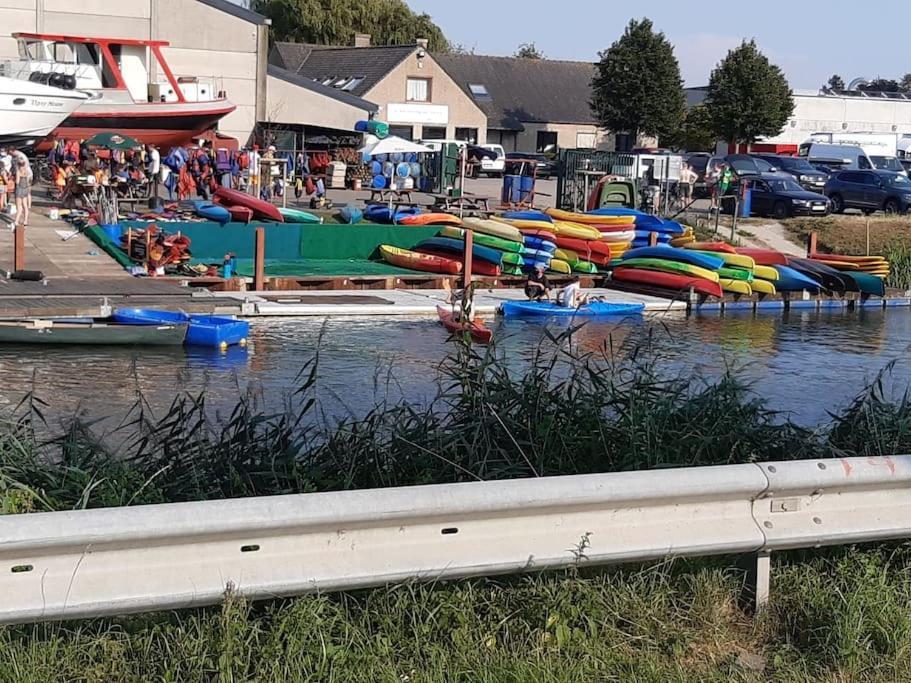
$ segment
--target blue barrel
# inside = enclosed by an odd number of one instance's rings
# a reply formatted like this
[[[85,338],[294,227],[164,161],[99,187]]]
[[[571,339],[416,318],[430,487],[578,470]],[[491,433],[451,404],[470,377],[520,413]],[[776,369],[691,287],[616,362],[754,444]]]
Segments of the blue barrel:
[[[410,163],[414,163],[417,162],[418,158],[417,157],[417,153],[413,152],[406,153],[405,160],[406,161]]]
[[[378,161],[373,161],[371,164],[371,174],[375,176],[378,175],[382,175],[383,169],[383,165]]]
[[[120,239],[124,232],[124,229],[118,224],[104,224],[99,226],[107,237],[116,244],[119,244]]]
[[[420,163],[414,162],[410,162],[410,172],[411,176],[415,177],[419,177],[421,174],[421,167]]]
[[[388,160],[388,154],[378,154],[380,155],[376,155],[376,159],[382,163],[386,163]]]
[[[748,182],[746,183],[743,193],[741,212],[741,217],[750,217],[751,213],[752,189]]]
[[[534,187],[534,178],[530,176],[520,176],[519,185],[519,202],[530,202],[532,199],[532,195]]]
[[[404,158],[403,153],[396,152],[398,153],[392,153],[391,156],[391,161],[396,164],[400,163],[404,161]]]
[[[401,178],[408,178],[411,174],[411,165],[404,162],[399,162],[396,167],[396,175]]]
[[[518,176],[510,175],[503,175],[503,182],[501,194],[501,201],[505,204],[513,201],[513,188],[517,181]]]
[[[387,177],[393,177],[395,170],[395,165],[391,162],[388,161],[383,164],[383,175]]]
[[[385,176],[381,175],[377,175],[373,177],[372,185],[376,189],[382,189],[386,188],[387,184],[387,180]]]

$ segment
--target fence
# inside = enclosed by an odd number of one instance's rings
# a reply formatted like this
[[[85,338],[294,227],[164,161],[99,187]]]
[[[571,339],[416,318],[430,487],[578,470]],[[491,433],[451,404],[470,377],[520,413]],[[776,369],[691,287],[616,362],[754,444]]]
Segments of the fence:
[[[598,179],[604,175],[617,175],[629,177],[633,175],[635,160],[632,155],[592,150],[575,149],[560,151],[556,202],[557,207],[569,210],[584,210],[588,198],[587,193],[591,191]]]
[[[217,604],[229,584],[245,597],[260,598],[374,586],[411,579],[432,580],[538,570],[557,567],[652,560],[666,557],[740,553],[755,556],[757,601],[768,596],[769,552],[911,536],[911,456],[889,457],[768,463],[326,493],[107,509],[0,516],[0,622],[11,623]]]

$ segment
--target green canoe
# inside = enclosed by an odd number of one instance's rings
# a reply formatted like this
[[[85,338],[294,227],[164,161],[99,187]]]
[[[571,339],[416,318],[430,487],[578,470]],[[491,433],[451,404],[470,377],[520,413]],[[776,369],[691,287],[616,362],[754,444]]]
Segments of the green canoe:
[[[645,257],[626,259],[622,260],[622,266],[627,267],[627,266],[673,273],[689,275],[709,280],[714,282],[718,282],[719,276],[718,272],[683,262],[666,259]]]
[[[748,282],[752,282],[755,276],[749,271],[744,269],[732,267],[723,267],[718,269],[719,278],[738,280]]]
[[[494,236],[476,232],[473,232],[473,239],[474,243],[501,251],[519,254],[524,253],[524,247],[521,243]],[[464,240],[465,229],[451,226],[444,226],[438,234],[442,237],[446,237],[460,240]]]
[[[280,208],[278,209],[287,224],[288,223],[321,224],[323,220],[320,216],[301,210],[290,208]]]
[[[598,270],[596,264],[583,260],[581,260],[571,264],[572,271],[575,272],[589,274],[597,274]]]

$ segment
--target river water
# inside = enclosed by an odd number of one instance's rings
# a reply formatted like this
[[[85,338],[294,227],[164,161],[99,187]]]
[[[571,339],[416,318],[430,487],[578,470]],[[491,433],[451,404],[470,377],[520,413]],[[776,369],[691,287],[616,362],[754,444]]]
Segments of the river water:
[[[12,407],[30,391],[48,404],[44,412],[53,418],[74,416],[121,418],[140,393],[153,411],[161,416],[179,392],[206,392],[209,406],[220,411],[231,410],[240,392],[252,390],[265,408],[280,408],[289,392],[299,385],[298,374],[319,349],[318,395],[322,412],[331,419],[341,415],[361,415],[383,399],[423,402],[434,397],[441,360],[452,350],[440,325],[426,319],[337,318],[328,321],[307,318],[254,320],[249,348],[223,352],[157,349],[0,347],[0,402]],[[892,391],[904,391],[911,376],[908,353],[911,342],[911,311],[905,309],[824,312],[730,313],[723,316],[669,314],[609,322],[590,322],[574,334],[573,342],[579,351],[596,350],[608,337],[616,344],[650,335],[653,349],[667,373],[692,373],[712,378],[729,366],[753,382],[755,391],[768,400],[769,407],[786,413],[798,422],[815,425],[827,420],[827,411],[841,409],[889,363],[896,361],[890,375]],[[509,321],[495,324],[499,351],[518,367],[544,339],[542,321]],[[565,329],[567,322],[550,321],[551,330]]]

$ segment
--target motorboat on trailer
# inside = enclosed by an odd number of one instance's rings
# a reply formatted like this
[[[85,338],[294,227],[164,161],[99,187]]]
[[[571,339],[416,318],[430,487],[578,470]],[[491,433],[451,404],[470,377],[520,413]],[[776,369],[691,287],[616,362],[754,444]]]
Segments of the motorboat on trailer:
[[[28,81],[0,76],[0,144],[12,144],[22,147],[30,147],[44,139],[89,99],[87,94],[73,89],[69,89]]]
[[[87,93],[89,97],[80,107],[69,113],[51,133],[52,138],[86,139],[99,132],[112,130],[129,135],[142,142],[167,147],[188,144],[196,137],[215,126],[219,120],[236,109],[213,79],[175,75],[161,50],[169,45],[167,41],[103,38],[31,33],[13,33],[18,43],[19,61],[0,62],[0,75],[39,84]]]

